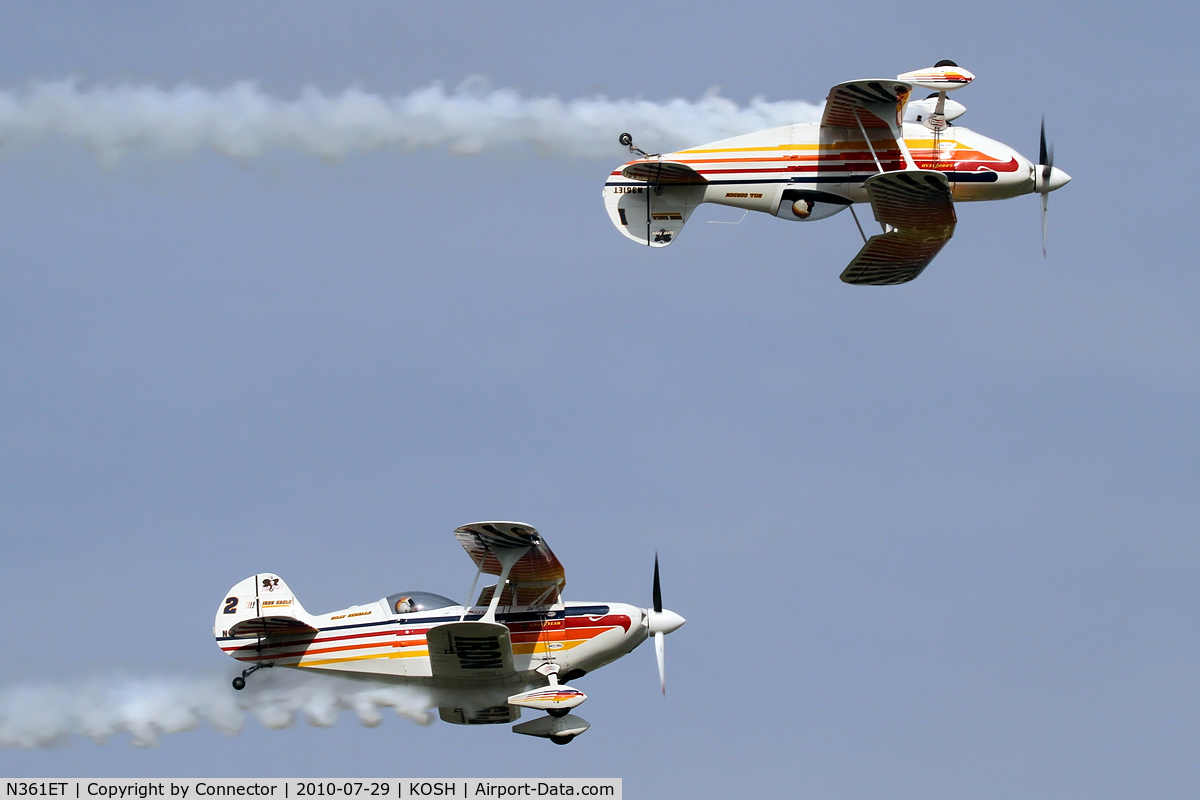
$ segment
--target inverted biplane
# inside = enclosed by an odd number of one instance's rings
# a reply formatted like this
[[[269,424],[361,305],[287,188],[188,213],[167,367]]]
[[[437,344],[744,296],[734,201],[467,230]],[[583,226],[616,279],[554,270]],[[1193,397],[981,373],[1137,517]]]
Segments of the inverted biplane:
[[[865,244],[840,276],[849,284],[892,285],[914,280],[949,240],[956,226],[954,202],[1002,199],[1030,193],[1041,194],[1044,253],[1048,194],[1069,182],[1070,176],[1054,165],[1042,125],[1039,160],[1036,165],[1006,145],[950,123],[966,110],[946,94],[969,84],[975,76],[947,60],[933,67],[903,74],[894,79],[866,79],[838,84],[829,92],[820,123],[786,125],[668,154],[649,154],[634,145],[629,133],[621,133],[620,142],[639,156],[611,173],[602,192],[608,213],[617,230],[640,244],[661,248],[673,243],[697,205],[707,202],[766,213],[790,221],[816,221],[849,208]],[[883,232],[867,238],[852,205],[868,201]],[[934,90],[926,99],[909,102],[916,87]]]
[[[484,587],[475,604],[464,606],[440,595],[416,591],[400,592],[371,603],[321,615],[308,614],[280,576],[264,572],[241,581],[228,592],[216,614],[214,634],[221,650],[250,666],[232,681],[235,689],[245,689],[247,676],[264,667],[287,667],[325,671],[347,677],[425,687],[438,705],[441,720],[466,725],[508,723],[518,719],[522,708],[546,711],[548,715],[514,726],[512,731],[565,744],[588,729],[589,723],[570,712],[587,699],[584,693],[568,684],[632,651],[649,636],[654,636],[660,679],[665,694],[664,636],[684,624],[684,618],[662,607],[657,558],[653,582],[653,607],[645,609],[622,603],[562,601],[565,578],[563,567],[533,527],[517,522],[479,522],[460,527],[453,533],[478,568],[468,596],[473,595],[481,574],[499,576],[495,585]]]

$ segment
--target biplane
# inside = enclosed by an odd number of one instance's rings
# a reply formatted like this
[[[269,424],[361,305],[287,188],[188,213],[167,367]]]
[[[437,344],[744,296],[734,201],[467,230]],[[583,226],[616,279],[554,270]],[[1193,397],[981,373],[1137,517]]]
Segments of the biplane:
[[[856,80],[836,85],[829,91],[820,123],[795,124],[744,135],[672,153],[650,154],[633,145],[632,135],[623,132],[618,141],[640,157],[612,171],[602,191],[607,210],[616,229],[637,243],[660,248],[672,244],[699,203],[716,203],[798,222],[822,220],[849,208],[864,244],[840,276],[845,283],[864,285],[894,285],[914,280],[950,239],[956,226],[955,202],[996,200],[1032,193],[1041,195],[1044,254],[1048,195],[1071,180],[1069,175],[1055,166],[1042,124],[1039,159],[1036,165],[1010,147],[952,123],[966,108],[946,95],[971,83],[975,76],[948,60],[890,79]],[[853,204],[868,202],[883,232],[867,238]],[[934,91],[923,100],[910,100],[917,87]]]
[[[446,597],[425,591],[403,591],[367,604],[319,615],[309,614],[278,574],[257,573],[234,586],[220,603],[213,626],[217,644],[227,655],[251,665],[232,681],[235,689],[245,689],[247,678],[261,668],[278,667],[318,670],[348,677],[425,687],[438,705],[442,720],[465,725],[509,723],[519,719],[522,708],[548,712],[545,716],[513,726],[512,731],[566,744],[589,728],[589,722],[572,713],[587,697],[570,683],[630,652],[650,636],[654,637],[660,680],[665,695],[664,636],[684,624],[684,617],[663,608],[656,555],[651,609],[614,602],[564,602],[565,571],[534,527],[519,522],[477,522],[456,529],[454,535],[478,568],[467,597],[472,597],[482,575],[497,576],[496,584],[484,587],[474,604],[462,605]]]

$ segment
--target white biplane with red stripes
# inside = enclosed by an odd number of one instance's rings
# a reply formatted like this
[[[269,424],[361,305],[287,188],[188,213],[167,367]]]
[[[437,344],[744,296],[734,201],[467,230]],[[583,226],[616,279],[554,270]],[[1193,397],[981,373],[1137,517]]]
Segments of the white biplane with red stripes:
[[[788,221],[815,221],[850,208],[865,244],[840,276],[846,284],[891,285],[914,280],[950,239],[957,223],[953,202],[1002,199],[1030,193],[1041,194],[1044,253],[1048,194],[1066,184],[1071,177],[1056,167],[1042,127],[1039,160],[1036,165],[1008,146],[951,123],[966,110],[961,104],[947,98],[947,93],[971,83],[975,76],[947,60],[934,67],[901,74],[895,79],[852,80],[830,89],[820,123],[788,125],[667,154],[649,154],[634,146],[631,134],[621,133],[620,142],[640,157],[611,172],[602,194],[612,222],[628,238],[653,248],[671,245],[697,206],[707,202],[770,214]],[[867,239],[852,205],[868,201],[883,232]],[[935,92],[923,100],[908,102],[917,86]]]
[[[546,716],[514,726],[512,731],[566,744],[590,726],[570,711],[587,699],[585,693],[567,684],[631,652],[650,635],[654,637],[660,677],[665,694],[664,635],[678,629],[686,620],[662,606],[657,557],[653,582],[653,607],[645,609],[623,603],[563,602],[564,568],[533,527],[517,522],[480,522],[459,527],[454,534],[478,568],[468,596],[472,596],[481,574],[499,576],[495,585],[484,587],[475,604],[466,606],[434,593],[415,591],[400,592],[367,604],[317,616],[306,611],[280,576],[264,572],[241,581],[228,592],[216,614],[214,634],[221,650],[250,666],[232,681],[235,689],[244,689],[248,675],[264,667],[287,667],[325,671],[349,677],[426,687],[437,704],[442,719],[457,724],[493,724],[517,721],[522,707],[549,712]]]

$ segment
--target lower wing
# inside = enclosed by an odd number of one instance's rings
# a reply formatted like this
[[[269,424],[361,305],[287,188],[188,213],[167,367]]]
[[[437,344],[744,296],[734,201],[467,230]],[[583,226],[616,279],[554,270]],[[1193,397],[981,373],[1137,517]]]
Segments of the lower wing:
[[[463,680],[492,680],[509,678],[515,674],[509,628],[498,623],[476,622],[458,622],[435,626],[427,632],[427,641],[433,677]]]
[[[876,220],[892,228],[888,232],[871,237],[839,277],[845,283],[860,285],[893,285],[911,281],[921,273],[953,235],[956,219],[948,179],[940,172],[928,170],[907,170],[882,173],[867,179],[866,186]]]

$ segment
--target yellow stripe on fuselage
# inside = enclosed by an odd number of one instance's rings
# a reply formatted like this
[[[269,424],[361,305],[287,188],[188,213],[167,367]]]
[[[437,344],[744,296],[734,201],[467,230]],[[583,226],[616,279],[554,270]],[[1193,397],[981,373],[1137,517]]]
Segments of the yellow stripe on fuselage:
[[[747,147],[726,148],[692,149],[677,151],[676,155],[734,153],[781,151],[867,151],[866,142],[862,140],[840,140],[825,143],[764,145]],[[931,138],[920,139],[912,138],[905,138],[905,143],[910,147],[922,147],[931,148],[938,144],[944,144],[953,140],[935,140]],[[880,140],[871,140],[872,146],[885,145],[893,141],[890,136]],[[962,146],[954,140],[955,147]]]
[[[406,652],[346,657],[327,659],[303,659],[295,666],[302,667],[310,667],[364,660],[427,657],[430,652],[426,649]]]

